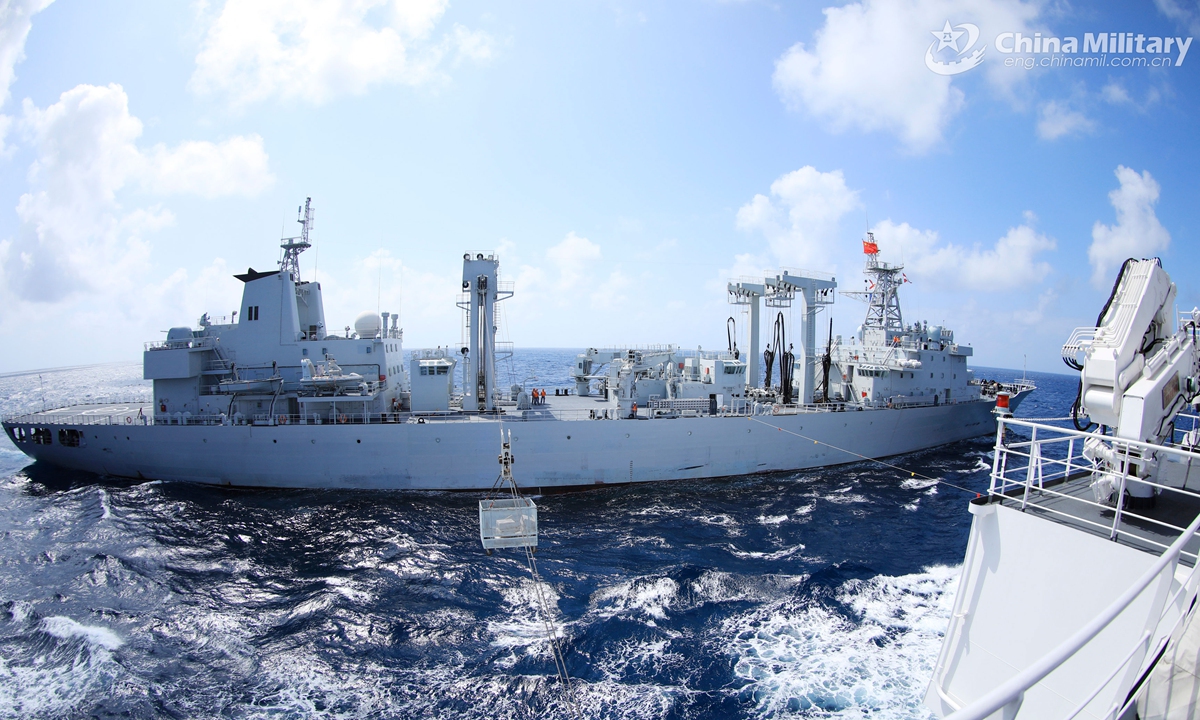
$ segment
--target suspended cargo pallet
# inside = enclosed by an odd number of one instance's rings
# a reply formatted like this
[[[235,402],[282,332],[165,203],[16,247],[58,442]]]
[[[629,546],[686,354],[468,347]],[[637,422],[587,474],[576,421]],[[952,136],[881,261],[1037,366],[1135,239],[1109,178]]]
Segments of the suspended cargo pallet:
[[[485,549],[521,547],[536,548],[538,532],[537,523],[537,508],[532,499],[521,497],[509,498],[479,500],[479,516],[481,540]]]

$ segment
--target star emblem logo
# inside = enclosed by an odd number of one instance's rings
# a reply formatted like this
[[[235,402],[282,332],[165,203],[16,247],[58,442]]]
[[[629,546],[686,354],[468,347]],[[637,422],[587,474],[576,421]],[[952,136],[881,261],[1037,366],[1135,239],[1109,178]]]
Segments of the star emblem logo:
[[[941,31],[932,31],[932,34],[940,41],[935,52],[942,50],[948,47],[953,49],[956,53],[959,51],[958,42],[959,38],[967,32],[960,30],[955,30],[948,20]]]
[[[979,39],[979,27],[970,23],[951,24],[947,19],[942,30],[930,31],[936,40],[928,46],[925,55],[925,63],[928,69],[937,74],[945,76],[957,75],[976,67],[983,61],[986,45],[976,46]]]

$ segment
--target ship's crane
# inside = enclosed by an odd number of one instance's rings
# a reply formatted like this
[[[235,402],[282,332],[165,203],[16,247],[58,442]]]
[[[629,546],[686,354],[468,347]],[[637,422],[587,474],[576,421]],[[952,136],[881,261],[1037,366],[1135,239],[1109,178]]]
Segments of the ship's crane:
[[[1196,335],[1200,309],[1184,314],[1177,330],[1173,308],[1177,290],[1158,259],[1129,259],[1123,264],[1110,296],[1093,327],[1076,329],[1061,351],[1065,363],[1081,372],[1079,393],[1072,412],[1078,428],[1080,416],[1112,429],[1116,438],[1156,444],[1173,441],[1173,419],[1197,396],[1200,364]],[[1119,463],[1127,473],[1147,478],[1153,470],[1154,458],[1142,458],[1131,464],[1129,458],[1110,457],[1114,452],[1095,442],[1091,458],[1117,472]],[[1126,486],[1133,498],[1152,498],[1153,487],[1132,481]]]

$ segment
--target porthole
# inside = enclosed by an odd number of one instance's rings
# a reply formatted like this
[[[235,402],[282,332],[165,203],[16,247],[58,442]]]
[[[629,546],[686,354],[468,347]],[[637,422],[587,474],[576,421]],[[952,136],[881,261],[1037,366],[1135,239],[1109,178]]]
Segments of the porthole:
[[[356,439],[356,443],[359,444],[361,444],[361,439]]]
[[[277,444],[277,439],[274,439],[272,440],[273,444]]]
[[[435,442],[438,443],[440,443],[440,438],[435,438]]]

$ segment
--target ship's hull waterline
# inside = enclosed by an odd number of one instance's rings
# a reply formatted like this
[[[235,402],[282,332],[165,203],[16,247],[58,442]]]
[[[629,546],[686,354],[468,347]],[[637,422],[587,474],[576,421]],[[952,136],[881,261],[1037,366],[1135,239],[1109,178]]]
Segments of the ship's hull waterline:
[[[608,421],[512,421],[485,419],[398,424],[189,426],[159,425],[50,425],[54,431],[74,429],[83,437],[78,447],[63,445],[56,436],[49,444],[22,443],[22,450],[40,462],[111,476],[249,487],[468,490],[491,489],[498,474],[497,454],[486,449],[500,447],[500,429],[510,430],[523,487],[558,488],[685,479],[701,479],[816,468],[902,454],[995,432],[994,403],[981,401],[946,405],[860,411]],[[5,422],[5,429],[20,427],[31,433],[44,422]],[[1013,410],[1028,392],[1012,397]]]

